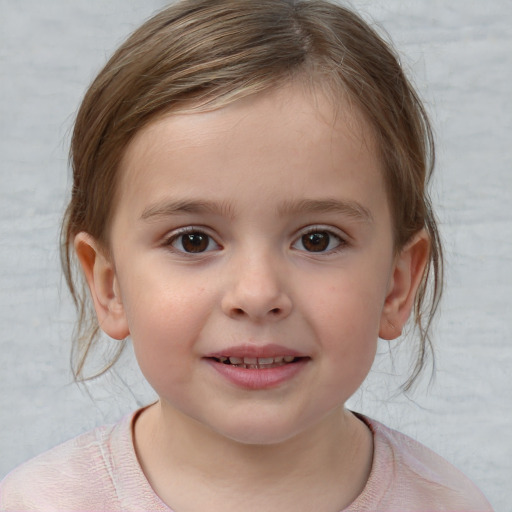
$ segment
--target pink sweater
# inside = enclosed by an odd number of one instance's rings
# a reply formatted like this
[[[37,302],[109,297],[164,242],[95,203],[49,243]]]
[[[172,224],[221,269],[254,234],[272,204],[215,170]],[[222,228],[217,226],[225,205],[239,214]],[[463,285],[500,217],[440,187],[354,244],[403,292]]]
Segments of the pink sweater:
[[[137,460],[132,439],[132,424],[135,414],[131,414],[115,425],[101,427],[67,442],[33,459],[14,470],[0,484],[0,511],[64,511],[68,512],[103,511],[152,511],[173,512],[159,498],[151,488]],[[477,512],[492,511],[491,507],[478,489],[463,475],[445,460],[414,440],[368,418],[363,418],[374,434],[374,457],[370,477],[362,493],[344,512],[397,512],[428,511]]]

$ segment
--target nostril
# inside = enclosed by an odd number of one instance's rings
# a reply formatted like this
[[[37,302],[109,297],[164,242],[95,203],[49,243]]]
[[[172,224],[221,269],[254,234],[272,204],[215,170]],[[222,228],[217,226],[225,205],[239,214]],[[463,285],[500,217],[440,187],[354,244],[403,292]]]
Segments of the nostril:
[[[261,293],[243,293],[234,291],[233,293],[228,293],[223,297],[221,305],[223,313],[233,319],[241,320],[245,318],[249,318],[258,322],[264,319],[271,321],[277,321],[287,317],[292,308],[291,300],[284,294],[279,295],[275,294],[273,295]]]
[[[233,308],[232,311],[232,315],[235,317],[241,317],[247,315],[246,311],[242,308]],[[271,309],[268,312],[269,315],[274,316],[278,316],[282,314],[282,309],[278,307]]]

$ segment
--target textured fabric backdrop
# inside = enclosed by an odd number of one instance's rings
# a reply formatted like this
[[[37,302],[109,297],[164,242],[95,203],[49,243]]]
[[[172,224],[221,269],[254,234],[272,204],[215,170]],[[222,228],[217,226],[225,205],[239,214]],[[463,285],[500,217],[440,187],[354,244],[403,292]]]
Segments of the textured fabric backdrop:
[[[426,379],[412,396],[395,395],[406,367],[397,343],[382,345],[373,373],[350,405],[422,441],[467,473],[480,486],[498,512],[510,511],[509,493],[512,476],[512,204],[512,9],[511,0],[414,0],[356,0],[352,4],[391,35],[431,113],[438,140],[437,176],[433,195],[441,221],[447,260],[447,289],[436,333],[437,378],[428,388]],[[60,275],[58,256],[58,229],[68,187],[67,150],[73,117],[86,86],[124,36],[164,2],[155,0],[51,0],[0,0],[0,459],[0,478],[21,461],[101,423],[113,421],[128,411],[151,400],[153,396],[138,372],[129,351],[113,373],[82,388],[73,385],[69,369],[69,341],[74,315]]]

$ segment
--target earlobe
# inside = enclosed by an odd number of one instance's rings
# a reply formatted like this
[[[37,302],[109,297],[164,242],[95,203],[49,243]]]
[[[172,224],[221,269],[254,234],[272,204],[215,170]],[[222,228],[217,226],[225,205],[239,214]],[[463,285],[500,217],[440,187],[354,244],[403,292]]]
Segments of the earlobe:
[[[81,232],[75,236],[74,243],[75,250],[85,275],[100,327],[106,334],[115,339],[125,339],[129,334],[129,330],[113,264],[101,249],[97,241],[89,233]]]
[[[396,257],[390,279],[388,291],[383,308],[380,324],[379,337],[388,340],[394,339],[401,335],[403,328],[409,317],[414,304],[415,297],[422,280],[424,271],[429,257],[430,245],[429,239],[425,231],[421,230],[404,247]]]

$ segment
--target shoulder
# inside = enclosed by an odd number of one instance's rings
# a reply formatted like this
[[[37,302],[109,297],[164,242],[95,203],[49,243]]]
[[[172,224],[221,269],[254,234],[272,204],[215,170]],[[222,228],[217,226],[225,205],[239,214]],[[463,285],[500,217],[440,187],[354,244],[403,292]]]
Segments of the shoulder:
[[[0,483],[0,507],[1,511],[16,510],[105,510],[104,506],[115,501],[115,487],[113,482],[112,441],[115,436],[125,436],[129,430],[129,418],[116,425],[101,427],[64,443],[38,456],[15,469]]]
[[[374,420],[361,417],[373,432],[374,440],[374,459],[371,473],[367,488],[356,502],[363,504],[372,497],[373,506],[378,505],[379,510],[390,510],[405,509],[413,511],[492,512],[492,508],[481,492],[466,476],[447,461],[424,445],[401,433],[389,428]]]

